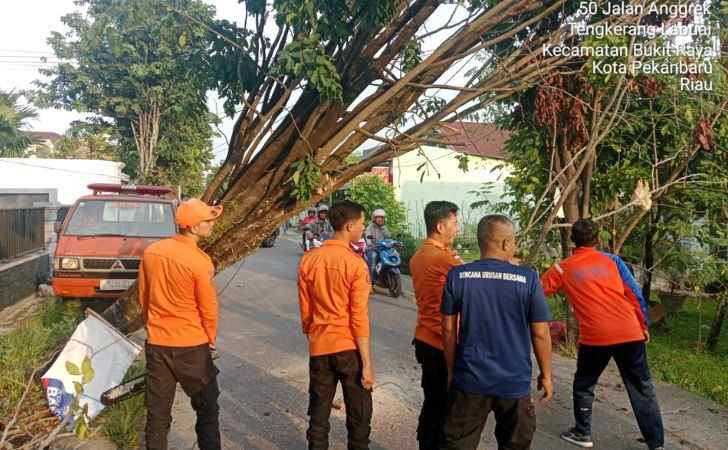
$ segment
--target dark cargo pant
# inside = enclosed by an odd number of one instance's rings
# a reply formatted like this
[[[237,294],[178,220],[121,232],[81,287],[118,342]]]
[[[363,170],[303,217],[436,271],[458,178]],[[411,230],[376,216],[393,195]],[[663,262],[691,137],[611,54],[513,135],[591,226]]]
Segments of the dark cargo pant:
[[[329,419],[337,384],[341,382],[346,412],[346,426],[348,434],[348,450],[367,450],[369,446],[369,438],[371,430],[372,406],[372,394],[361,385],[362,365],[358,351],[351,350],[328,355],[310,357],[310,371],[309,404],[308,413],[310,420],[307,435],[310,450],[325,450],[329,448],[328,436],[330,429]]]
[[[147,450],[167,450],[167,439],[171,422],[171,411],[178,382],[186,394],[190,397],[192,406],[198,416],[195,428],[200,450],[219,450],[221,446],[219,427],[219,409],[218,402],[219,390],[216,378],[218,371],[212,360],[211,353],[207,344],[193,347],[168,347],[158,346],[147,343],[145,351],[147,368],[146,377],[146,406],[147,410],[146,433]]]
[[[606,346],[592,346],[580,344],[578,352],[577,369],[573,384],[573,395],[576,429],[580,434],[591,435],[592,406],[595,397],[594,388],[600,376],[612,358],[614,358],[630,400],[637,421],[646,443],[650,449],[658,448],[664,446],[664,430],[659,405],[647,362],[645,345],[642,341]]]
[[[424,400],[418,421],[417,436],[420,450],[435,450],[439,448],[440,435],[442,431],[442,427],[446,417],[448,392],[447,376],[448,374],[446,361],[443,351],[419,340],[414,340],[416,358],[422,369],[421,385],[424,393]]]
[[[495,435],[499,450],[529,450],[536,427],[535,409],[530,396],[516,399],[486,396],[461,391],[457,389],[451,389],[449,397],[448,413],[443,430],[443,439],[440,448],[444,450],[476,450],[487,418],[491,410],[494,414],[496,421]]]

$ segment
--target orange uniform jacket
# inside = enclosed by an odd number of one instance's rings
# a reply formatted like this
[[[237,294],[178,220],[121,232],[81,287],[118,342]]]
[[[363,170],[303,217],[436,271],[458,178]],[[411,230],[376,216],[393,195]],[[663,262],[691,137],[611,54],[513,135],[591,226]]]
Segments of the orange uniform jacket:
[[[368,298],[371,287],[367,266],[364,260],[353,252],[348,243],[337,240],[328,240],[320,247],[305,254],[300,263],[298,279],[299,300],[303,332],[308,335],[310,356],[327,355],[357,348],[356,337],[369,337],[370,329],[368,314]]]
[[[181,235],[177,235],[172,238],[159,241],[151,245],[144,251],[139,272],[139,299],[148,335],[147,339],[150,344],[173,347],[185,347],[206,344],[214,345],[217,333],[218,305],[216,291],[213,281],[214,267],[210,258],[200,249],[192,238]]]
[[[647,328],[646,320],[647,306],[640,289],[624,263],[618,256],[598,251],[592,247],[580,247],[575,249],[572,255],[551,267],[541,278],[545,294],[551,295],[557,292],[565,293],[574,309],[579,325],[579,343],[587,345],[604,346],[644,340],[644,332]]]
[[[453,266],[462,264],[460,257],[451,249],[432,239],[426,239],[410,260],[410,265],[418,311],[417,323],[415,333],[415,338],[441,350],[443,349],[441,322],[441,314],[442,294],[448,273]]]

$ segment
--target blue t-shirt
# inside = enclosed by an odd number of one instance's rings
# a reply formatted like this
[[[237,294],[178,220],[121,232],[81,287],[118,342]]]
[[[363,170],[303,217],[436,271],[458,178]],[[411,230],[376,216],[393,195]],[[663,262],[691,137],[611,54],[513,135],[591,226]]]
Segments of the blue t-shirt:
[[[495,259],[486,259],[455,267],[449,272],[443,293],[442,311],[444,315],[459,315],[459,333],[453,377],[453,386],[465,392],[497,397],[522,398],[529,394],[532,368],[530,323],[550,321],[551,315],[538,276],[534,271]]]

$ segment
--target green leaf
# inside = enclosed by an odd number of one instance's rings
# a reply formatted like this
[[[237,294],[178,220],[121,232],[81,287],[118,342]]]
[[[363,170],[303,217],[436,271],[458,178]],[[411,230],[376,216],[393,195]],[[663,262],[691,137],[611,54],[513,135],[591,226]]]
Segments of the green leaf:
[[[686,120],[690,123],[692,123],[694,119],[694,116],[692,108],[688,107],[687,107],[685,111],[685,116]]]
[[[83,393],[83,386],[81,383],[74,381],[73,383],[75,392],[77,397],[80,397]]]
[[[185,33],[181,33],[178,39],[178,44],[180,48],[184,48],[186,44],[187,40],[186,34]]]
[[[603,230],[600,230],[599,236],[603,243],[604,242],[608,242],[611,237],[611,235],[610,231],[606,229],[601,229]]]
[[[84,417],[82,416],[76,420],[75,430],[74,428],[74,433],[78,439],[83,440],[86,438],[88,431],[88,426]]]
[[[77,376],[81,375],[81,372],[77,365],[69,361],[67,361],[65,365],[67,371],[70,375]]]
[[[83,384],[87,384],[92,381],[95,375],[95,372],[92,366],[91,360],[87,355],[83,361],[81,370],[83,375],[82,382]]]

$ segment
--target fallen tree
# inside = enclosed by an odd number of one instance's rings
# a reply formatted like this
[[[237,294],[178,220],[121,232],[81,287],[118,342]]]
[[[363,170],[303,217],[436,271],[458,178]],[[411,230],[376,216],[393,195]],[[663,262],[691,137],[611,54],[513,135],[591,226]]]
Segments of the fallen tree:
[[[543,55],[542,46],[556,44],[568,38],[568,29],[559,25],[569,14],[565,1],[504,0],[489,5],[474,0],[465,6],[432,0],[357,2],[277,2],[275,11],[259,1],[246,1],[243,28],[229,22],[207,23],[176,9],[195,26],[204,26],[218,39],[210,54],[203,55],[204,63],[218,68],[215,86],[225,99],[227,113],[238,111],[226,158],[206,189],[203,200],[225,206],[214,236],[203,245],[220,271],[254,251],[260,242],[283,222],[377,164],[427,143],[440,143],[430,130],[441,122],[456,121],[543,81],[547,75],[567,66],[570,57]],[[133,288],[105,314],[108,321],[128,332],[142,326]],[[349,164],[346,158],[368,141],[379,144],[364,160]],[[482,68],[457,84],[449,84],[457,74],[477,57]],[[441,36],[438,45],[428,53],[420,49],[436,35]],[[274,20],[276,24],[275,36],[262,30]],[[450,17],[446,22],[431,21],[436,11],[439,18]],[[445,90],[453,95],[436,95]]]

